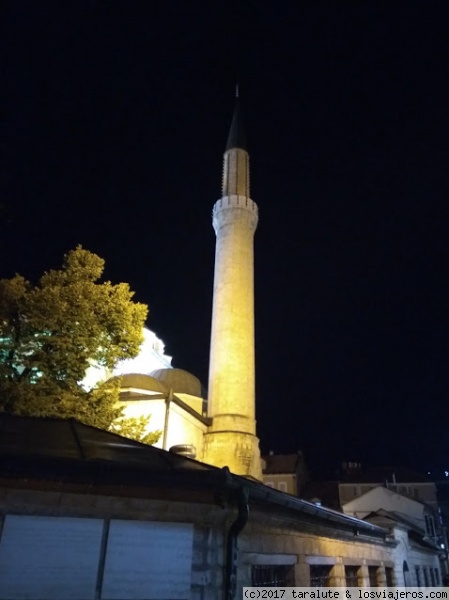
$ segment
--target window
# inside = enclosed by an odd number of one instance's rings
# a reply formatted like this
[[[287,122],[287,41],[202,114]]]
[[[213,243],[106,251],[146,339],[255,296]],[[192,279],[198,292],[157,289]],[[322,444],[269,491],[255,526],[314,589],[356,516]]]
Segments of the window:
[[[331,566],[327,565],[310,565],[310,587],[330,587],[330,578]]]
[[[433,587],[435,587],[435,579],[433,567],[429,569],[430,573],[431,585]]]
[[[251,574],[252,582],[252,586],[266,587],[287,586],[295,586],[294,577],[294,567],[291,565],[253,565]]]
[[[415,569],[416,581],[417,587],[421,587],[420,566],[416,566]]]
[[[386,585],[388,587],[394,587],[394,575],[393,568],[391,567],[385,567],[385,571]]]
[[[407,561],[403,560],[402,570],[404,581],[404,585],[405,587],[409,587],[410,585],[409,576],[410,570]]]
[[[427,568],[425,567],[423,567],[424,582],[425,586],[425,587],[429,587],[429,583],[428,576]]]
[[[435,581],[435,585],[438,586],[440,585],[440,581],[439,570],[438,568],[434,568]]]
[[[374,566],[369,566],[368,568],[369,582],[370,587],[378,587],[378,567]]]
[[[345,566],[345,574],[346,586],[349,587],[358,587],[359,585],[359,579],[358,575],[359,571],[359,567],[357,566]]]
[[[434,521],[432,516],[426,515],[425,516],[426,532],[429,536],[434,537],[435,535]]]

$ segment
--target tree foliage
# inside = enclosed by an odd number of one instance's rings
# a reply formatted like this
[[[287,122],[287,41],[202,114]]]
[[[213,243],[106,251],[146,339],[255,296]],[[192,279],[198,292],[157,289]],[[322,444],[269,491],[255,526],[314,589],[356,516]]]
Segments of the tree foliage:
[[[114,424],[119,418],[126,429],[122,408],[118,404],[119,382],[112,380],[87,391],[81,383],[88,367],[93,364],[112,370],[119,360],[136,356],[142,341],[142,332],[147,313],[147,306],[132,301],[133,293],[126,283],[99,282],[105,266],[103,259],[79,246],[65,255],[62,269],[45,272],[37,285],[33,285],[21,276],[0,280],[0,410],[19,415],[52,416],[63,418],[74,418],[84,423],[106,429],[118,429]],[[139,431],[130,421],[128,431]]]
[[[150,432],[147,431],[149,417],[140,416],[139,417],[121,417],[114,421],[109,428],[110,430],[128,438],[134,439],[146,444],[151,445],[158,441],[162,432],[158,430]]]

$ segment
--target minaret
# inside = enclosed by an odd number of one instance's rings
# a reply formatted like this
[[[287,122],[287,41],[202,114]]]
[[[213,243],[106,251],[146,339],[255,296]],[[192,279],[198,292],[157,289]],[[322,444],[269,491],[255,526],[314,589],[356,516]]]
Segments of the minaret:
[[[208,397],[208,414],[213,420],[204,441],[204,462],[220,467],[228,466],[231,472],[261,480],[259,441],[255,434],[254,280],[254,258],[253,241],[258,219],[258,207],[249,197],[249,161],[238,98],[224,155],[222,197],[213,207],[213,226],[216,233],[216,245]]]

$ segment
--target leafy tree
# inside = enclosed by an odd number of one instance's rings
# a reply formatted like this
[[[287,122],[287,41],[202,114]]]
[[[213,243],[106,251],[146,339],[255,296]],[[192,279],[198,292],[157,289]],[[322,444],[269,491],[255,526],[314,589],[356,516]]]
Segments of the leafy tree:
[[[99,282],[105,266],[103,259],[79,246],[64,257],[62,269],[45,272],[37,285],[33,285],[21,276],[0,280],[0,411],[21,415],[72,418],[93,426],[118,431],[120,423],[126,436],[142,438],[147,420],[125,420],[119,403],[119,380],[110,380],[91,390],[86,390],[81,383],[88,367],[93,364],[112,370],[119,360],[136,356],[142,341],[142,332],[147,313],[147,306],[132,301],[133,294],[126,283]]]
[[[114,421],[109,428],[110,431],[117,433],[125,437],[137,440],[143,443],[150,445],[156,443],[159,439],[162,432],[158,430],[147,433],[147,429],[149,418],[142,416],[140,417],[128,417],[130,418],[120,417]]]

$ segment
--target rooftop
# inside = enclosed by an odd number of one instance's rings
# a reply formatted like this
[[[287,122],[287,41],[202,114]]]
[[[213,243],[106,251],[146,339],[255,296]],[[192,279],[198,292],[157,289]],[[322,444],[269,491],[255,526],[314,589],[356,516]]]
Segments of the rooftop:
[[[194,492],[196,502],[222,503],[224,498],[231,498],[244,490],[248,495],[250,505],[289,514],[299,521],[324,527],[333,535],[364,535],[381,541],[388,535],[384,529],[357,519],[272,489],[264,485],[230,473],[226,466],[221,469],[150,446],[71,420],[23,417],[0,414],[0,481],[3,488],[11,487],[68,490],[91,494],[95,493],[145,497],[169,497],[175,500],[186,499]],[[170,490],[177,490],[175,494],[170,496]]]

